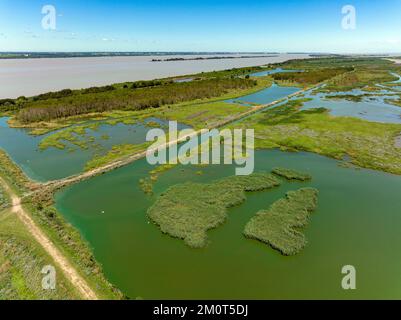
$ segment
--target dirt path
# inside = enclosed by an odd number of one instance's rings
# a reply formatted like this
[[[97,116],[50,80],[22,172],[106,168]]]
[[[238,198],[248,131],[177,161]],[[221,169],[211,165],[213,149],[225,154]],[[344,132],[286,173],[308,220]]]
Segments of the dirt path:
[[[69,262],[65,256],[59,251],[51,241],[41,230],[35,223],[29,215],[24,209],[21,204],[21,199],[13,192],[5,181],[0,178],[0,183],[11,198],[12,202],[12,210],[24,224],[30,233],[53,259],[62,271],[66,277],[79,292],[84,299],[91,300],[97,300],[98,298],[94,292]]]

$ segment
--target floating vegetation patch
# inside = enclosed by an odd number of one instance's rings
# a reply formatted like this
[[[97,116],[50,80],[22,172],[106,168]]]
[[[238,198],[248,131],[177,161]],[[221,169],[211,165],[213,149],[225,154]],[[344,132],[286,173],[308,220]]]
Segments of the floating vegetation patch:
[[[246,200],[245,192],[258,191],[266,190],[280,185],[280,181],[272,175],[265,173],[256,173],[249,176],[234,176],[222,179],[208,184],[190,183],[180,184],[172,187],[162,194],[153,206],[148,211],[148,215],[151,220],[160,227],[161,231],[171,236],[184,240],[187,245],[193,248],[204,248],[207,244],[207,231],[215,228],[224,223],[227,217],[227,209],[240,204]]]
[[[143,192],[148,195],[153,195],[153,183],[151,178],[147,177],[148,178],[140,179],[139,184],[140,187]]]
[[[305,188],[295,191],[288,192],[285,198],[281,199],[276,202],[267,210],[259,211],[250,221],[245,227],[244,234],[247,238],[258,240],[267,244],[279,251],[284,255],[296,255],[306,246],[307,242],[305,236],[299,229],[307,226],[309,221],[309,216],[317,208],[318,194],[318,190],[311,188]]]
[[[295,180],[304,181],[308,181],[312,179],[312,176],[308,174],[300,172],[290,169],[285,168],[281,168],[277,167],[279,168],[274,168],[272,172],[273,173],[288,180]]]
[[[89,125],[79,126],[75,126],[65,129],[61,130],[46,137],[42,139],[39,145],[39,150],[45,150],[51,147],[62,150],[67,149],[68,143],[77,147],[84,150],[88,149],[90,145],[94,145],[94,137],[88,135],[86,130],[96,131],[100,124],[98,123],[87,124]]]

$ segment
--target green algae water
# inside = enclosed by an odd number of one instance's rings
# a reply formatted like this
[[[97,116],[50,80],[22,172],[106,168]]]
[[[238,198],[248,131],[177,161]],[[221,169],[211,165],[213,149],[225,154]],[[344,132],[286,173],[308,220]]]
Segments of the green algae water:
[[[155,186],[155,196],[147,196],[140,190],[138,182],[152,169],[143,159],[128,166],[70,187],[58,193],[56,197],[57,207],[67,220],[77,227],[93,248],[96,258],[102,265],[109,280],[131,298],[161,299],[283,299],[336,298],[340,299],[385,298],[401,298],[401,177],[369,170],[340,167],[337,161],[309,153],[288,153],[272,150],[256,152],[256,171],[269,171],[275,166],[285,167],[310,173],[314,179],[308,183],[284,182],[281,187],[265,192],[247,193],[247,202],[237,207],[229,209],[229,217],[224,225],[208,233],[210,242],[205,249],[198,250],[187,247],[182,240],[163,235],[157,227],[148,220],[146,211],[169,186],[189,181],[205,183],[235,174],[233,166],[216,166],[202,167],[179,166],[161,175]],[[262,243],[244,238],[242,233],[246,224],[259,210],[268,208],[273,202],[283,197],[287,191],[296,190],[303,187],[315,187],[320,191],[318,208],[305,231],[309,244],[300,254],[292,257],[285,257]],[[344,291],[341,287],[341,268],[346,265],[354,265],[357,271],[357,291]]]

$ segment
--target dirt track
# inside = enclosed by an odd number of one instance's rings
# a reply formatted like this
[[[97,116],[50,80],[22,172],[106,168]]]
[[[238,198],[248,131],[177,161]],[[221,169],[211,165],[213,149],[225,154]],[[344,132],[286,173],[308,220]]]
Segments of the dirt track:
[[[98,300],[97,296],[82,277],[78,273],[75,268],[71,265],[67,259],[55,246],[51,241],[41,230],[32,219],[28,213],[24,209],[21,204],[21,200],[10,188],[4,180],[0,178],[0,183],[11,198],[12,202],[12,210],[24,224],[28,230],[37,241],[52,258],[67,278],[79,292],[84,299],[91,300]]]

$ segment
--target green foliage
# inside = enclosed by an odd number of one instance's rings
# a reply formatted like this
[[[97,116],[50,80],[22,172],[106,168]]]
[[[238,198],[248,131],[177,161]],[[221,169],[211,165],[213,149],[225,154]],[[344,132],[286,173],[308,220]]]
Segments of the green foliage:
[[[327,99],[336,100],[346,100],[354,102],[362,102],[365,95],[327,95],[323,98]]]
[[[98,123],[93,123],[86,125],[74,126],[58,131],[55,133],[47,136],[41,140],[38,146],[40,150],[45,150],[52,147],[63,150],[67,147],[67,142],[75,146],[85,150],[89,148],[89,146],[94,144],[94,137],[87,135],[87,130],[97,130],[100,124]]]
[[[54,92],[50,92],[43,94],[38,95],[33,97],[33,101],[38,101],[52,99],[57,99],[67,97],[73,95],[73,91],[70,89],[65,89],[60,91]]]
[[[96,93],[112,91],[116,89],[114,86],[108,85],[107,86],[97,87],[93,87],[85,89],[82,90],[82,94],[87,94]]]
[[[297,254],[306,246],[307,242],[305,236],[299,229],[307,226],[309,222],[309,216],[317,208],[318,190],[311,188],[305,188],[297,191],[287,193],[286,198],[280,199],[271,206],[269,210],[262,210],[256,214],[245,227],[244,234],[247,238],[256,239],[269,245],[280,252],[284,255],[293,255]]]
[[[150,108],[158,108],[164,105],[169,105],[199,99],[206,99],[220,96],[229,92],[230,90],[251,88],[257,85],[256,80],[236,79],[211,79],[185,83],[173,83],[155,87],[147,87],[134,90],[118,89],[112,91],[83,94],[75,94],[71,96],[63,97],[41,101],[30,101],[25,104],[25,108],[20,111],[18,115],[18,120],[23,123],[29,123],[42,121],[46,121],[97,112],[102,112],[116,110],[142,110]]]
[[[256,173],[249,176],[234,176],[223,179],[207,184],[187,183],[174,186],[161,195],[154,205],[148,211],[148,215],[151,220],[160,227],[161,231],[179,239],[183,239],[187,245],[193,248],[204,248],[207,244],[207,231],[215,228],[224,223],[227,218],[227,209],[240,204],[246,200],[245,192],[258,191],[269,189],[280,185],[280,181],[272,175],[265,173]]]
[[[156,80],[151,80],[149,81],[139,81],[132,83],[131,88],[132,89],[144,88],[149,87],[161,86],[161,85],[169,83],[174,83],[171,80],[167,82],[166,81]]]

